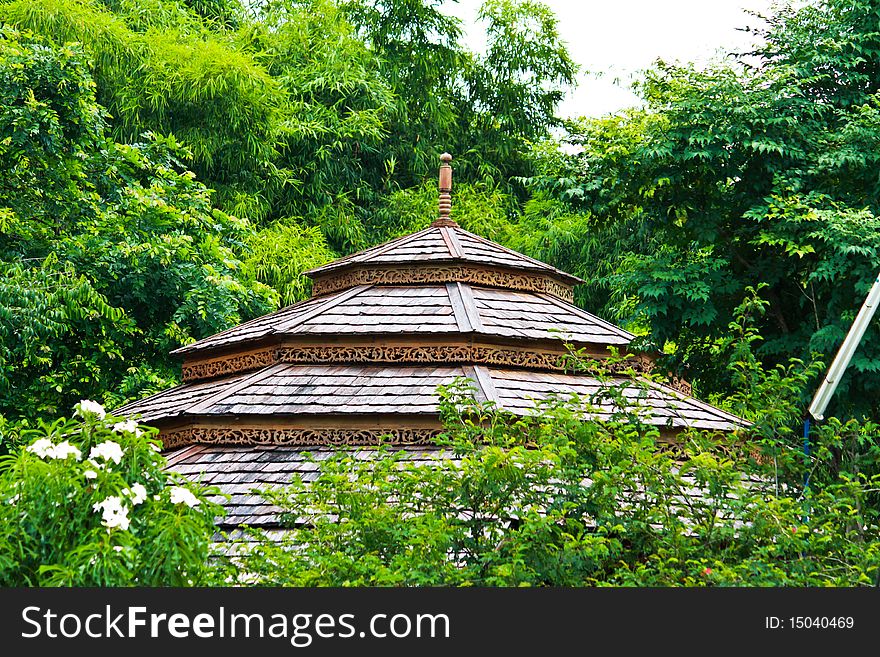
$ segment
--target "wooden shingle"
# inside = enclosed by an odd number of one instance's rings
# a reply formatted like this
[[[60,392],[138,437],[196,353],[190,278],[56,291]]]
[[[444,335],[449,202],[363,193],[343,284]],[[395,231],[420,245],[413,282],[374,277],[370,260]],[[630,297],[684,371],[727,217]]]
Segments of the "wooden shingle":
[[[602,348],[612,345],[621,348],[633,340],[633,335],[570,304],[549,295],[483,287],[465,283],[456,282],[442,285],[404,286],[361,286],[323,298],[321,303],[304,302],[238,327],[177,350],[184,355],[234,346],[255,344],[267,339],[303,335],[378,335],[475,333],[483,336],[520,339],[527,341],[538,339],[564,340],[579,346],[587,345]]]
[[[122,409],[128,416],[144,412],[144,417],[155,418],[157,412],[174,413],[175,417],[194,417],[241,416],[270,418],[276,416],[361,416],[374,414],[437,415],[438,409],[437,387],[459,378],[470,378],[480,392],[477,399],[495,401],[498,407],[518,415],[531,414],[538,402],[552,397],[567,398],[576,393],[585,402],[598,395],[586,416],[593,419],[606,419],[616,412],[643,409],[646,423],[660,426],[700,428],[729,431],[745,426],[739,418],[659,384],[617,377],[605,382],[586,375],[462,366],[348,365],[342,366],[278,364],[244,377],[208,385],[198,383],[181,386],[160,412],[154,403],[141,407],[137,402]],[[616,407],[610,394],[611,387],[620,390],[627,403],[623,408]],[[183,394],[190,385],[199,390],[190,397]]]
[[[194,475],[186,459],[197,457],[234,494],[236,518],[258,513],[259,506],[242,487],[256,471],[265,472],[267,481],[286,471],[274,456],[262,459],[257,443],[306,444],[328,440],[365,444],[394,429],[397,442],[424,444],[440,429],[438,386],[470,378],[478,401],[488,401],[516,415],[532,414],[544,399],[577,396],[593,404],[583,410],[587,419],[606,420],[617,414],[639,412],[648,423],[675,430],[691,427],[729,432],[748,423],[670,388],[618,374],[605,382],[587,373],[565,373],[560,363],[567,343],[584,350],[594,358],[606,358],[613,347],[625,351],[636,336],[562,299],[580,279],[468,232],[446,218],[430,227],[307,272],[318,281],[334,280],[314,297],[181,348],[188,383],[123,407],[119,412],[155,424],[171,436],[165,444],[252,442],[254,452],[193,451],[179,454],[180,467]],[[650,358],[641,359],[639,368],[651,368]],[[227,461],[231,453],[242,462]],[[621,388],[612,396],[608,386]]]

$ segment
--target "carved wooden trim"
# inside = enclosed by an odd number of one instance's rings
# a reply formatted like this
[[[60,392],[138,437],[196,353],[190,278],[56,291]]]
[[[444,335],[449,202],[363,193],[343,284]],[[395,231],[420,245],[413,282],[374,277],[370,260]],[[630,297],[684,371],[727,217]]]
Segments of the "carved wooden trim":
[[[608,374],[625,374],[633,372],[637,375],[648,375],[654,371],[655,364],[652,358],[645,354],[637,354],[630,358],[612,363],[605,362],[601,357],[594,365],[589,363],[581,369],[587,373]],[[692,384],[678,377],[670,376],[662,383],[667,387],[673,389],[688,396],[692,396]],[[562,367],[557,365],[556,369],[565,369],[565,363],[568,359],[563,357]]]
[[[391,345],[348,346],[338,345],[319,346],[284,346],[244,355],[236,355],[204,362],[185,363],[183,367],[183,380],[190,381],[249,371],[277,363],[310,364],[341,363],[477,363],[504,367],[508,366],[560,371],[564,369],[561,353],[531,351],[476,345],[429,345],[413,346]]]
[[[182,367],[182,377],[185,382],[210,378],[258,369],[271,365],[277,362],[276,354],[274,349],[270,348],[259,351],[233,355],[205,361],[185,362]]]
[[[359,285],[378,284],[394,285],[399,284],[465,282],[501,288],[547,293],[567,301],[573,302],[573,288],[550,277],[541,274],[525,272],[512,272],[467,265],[422,265],[417,267],[407,268],[363,268],[328,274],[313,281],[313,296],[320,296]]]
[[[587,368],[588,373],[592,369],[598,371],[609,372],[615,374],[620,374],[627,373],[631,371],[640,374],[646,375],[652,373],[655,366],[653,361],[646,355],[641,354],[633,358],[610,364],[606,363],[602,363],[593,368]],[[676,377],[669,377],[661,383],[667,387],[675,390],[688,396],[692,395],[692,385],[683,379]]]
[[[692,396],[692,385],[688,382],[678,377],[670,377],[666,382],[665,380],[664,385],[688,396]]]
[[[290,363],[341,362],[394,363],[481,363],[493,365],[528,367],[559,370],[563,369],[560,364],[562,354],[547,352],[539,352],[474,345],[443,345],[409,346],[377,345],[362,347],[332,346],[320,347],[281,347],[277,350],[279,362]]]
[[[305,364],[344,363],[402,363],[406,364],[437,363],[461,363],[560,371],[568,369],[561,353],[531,351],[478,345],[428,345],[414,346],[392,345],[349,346],[337,345],[316,346],[285,346],[204,361],[188,362],[183,364],[183,381],[188,382],[255,370],[277,363]],[[640,375],[652,372],[654,365],[648,356],[640,356],[617,363],[597,365],[596,370],[618,374],[631,369]],[[664,384],[690,397],[693,387],[681,378],[673,377]]]
[[[365,429],[351,428],[317,428],[313,429],[293,428],[272,428],[264,427],[250,428],[220,427],[187,427],[160,432],[160,436],[166,450],[193,444],[228,445],[347,446],[375,446],[380,444],[403,445],[430,445],[441,432],[441,429],[415,428]]]
[[[596,369],[604,369],[615,374],[619,374],[632,371],[638,374],[646,375],[652,373],[654,368],[654,361],[648,356],[643,354],[639,354],[629,358],[612,363],[601,363]]]

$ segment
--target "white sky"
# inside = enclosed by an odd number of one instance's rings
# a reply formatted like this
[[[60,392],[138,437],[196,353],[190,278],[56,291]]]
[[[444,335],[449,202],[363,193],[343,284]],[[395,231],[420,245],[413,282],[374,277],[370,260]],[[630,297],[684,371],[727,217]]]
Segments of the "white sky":
[[[629,88],[634,76],[658,58],[673,61],[704,63],[715,56],[747,47],[753,42],[755,36],[736,29],[760,23],[744,10],[768,14],[772,0],[542,0],[553,9],[560,20],[559,30],[574,59],[581,67],[578,88],[567,96],[560,109],[561,116],[600,116],[639,103]],[[482,31],[476,22],[476,14],[483,0],[460,0],[444,4],[444,10],[462,19],[467,33],[466,44],[477,53],[485,47]]]

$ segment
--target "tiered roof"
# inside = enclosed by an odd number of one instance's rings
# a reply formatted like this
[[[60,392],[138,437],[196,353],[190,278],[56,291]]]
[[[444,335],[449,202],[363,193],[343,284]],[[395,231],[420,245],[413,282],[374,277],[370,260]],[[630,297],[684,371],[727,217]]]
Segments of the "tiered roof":
[[[599,421],[621,411],[646,410],[646,420],[673,434],[687,427],[731,431],[746,424],[740,419],[691,397],[685,383],[665,385],[635,381],[623,372],[609,379],[567,369],[565,356],[572,346],[601,361],[613,349],[626,354],[634,335],[575,306],[572,302],[577,277],[465,231],[449,218],[448,165],[441,167],[441,216],[430,227],[307,272],[314,282],[312,298],[175,350],[182,359],[184,384],[119,409],[158,427],[166,448],[186,447],[190,466],[218,461],[260,446],[284,446],[284,450],[323,449],[339,445],[375,445],[380,442],[429,449],[440,430],[437,387],[464,376],[473,382],[477,397],[519,415],[530,413],[540,400],[574,393],[589,398],[609,385],[624,386],[624,409],[610,399],[597,399],[589,414]],[[633,361],[637,369],[650,370],[652,358],[643,354]],[[240,456],[242,463],[256,462],[249,456]]]

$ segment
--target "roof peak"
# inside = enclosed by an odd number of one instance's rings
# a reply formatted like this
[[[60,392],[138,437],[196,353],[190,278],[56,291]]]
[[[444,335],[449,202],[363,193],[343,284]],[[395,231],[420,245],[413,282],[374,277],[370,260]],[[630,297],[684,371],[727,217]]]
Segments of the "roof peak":
[[[434,274],[447,276],[443,280],[471,280],[465,270],[481,270],[483,279],[493,278],[491,272],[501,269],[509,273],[505,278],[489,285],[522,289],[536,289],[532,287],[523,287],[526,278],[536,277],[553,279],[559,283],[540,288],[570,301],[572,296],[571,286],[583,283],[580,278],[470,232],[450,220],[438,219],[426,228],[340,259],[305,272],[314,281],[313,294],[318,295],[360,283],[439,282],[440,278],[433,276],[423,279],[427,269],[440,269]]]
[[[359,284],[418,283],[460,281],[480,281],[498,287],[545,291],[567,300],[573,299],[572,286],[584,282],[579,278],[467,231],[451,218],[452,156],[445,152],[440,157],[438,189],[438,217],[426,228],[304,272],[313,282],[313,296],[318,296]]]
[[[438,219],[433,222],[431,226],[457,226],[457,223],[451,219],[451,200],[452,178],[452,168],[449,163],[452,161],[452,156],[445,151],[440,157],[441,164],[439,168],[439,185],[438,206],[439,214]]]

